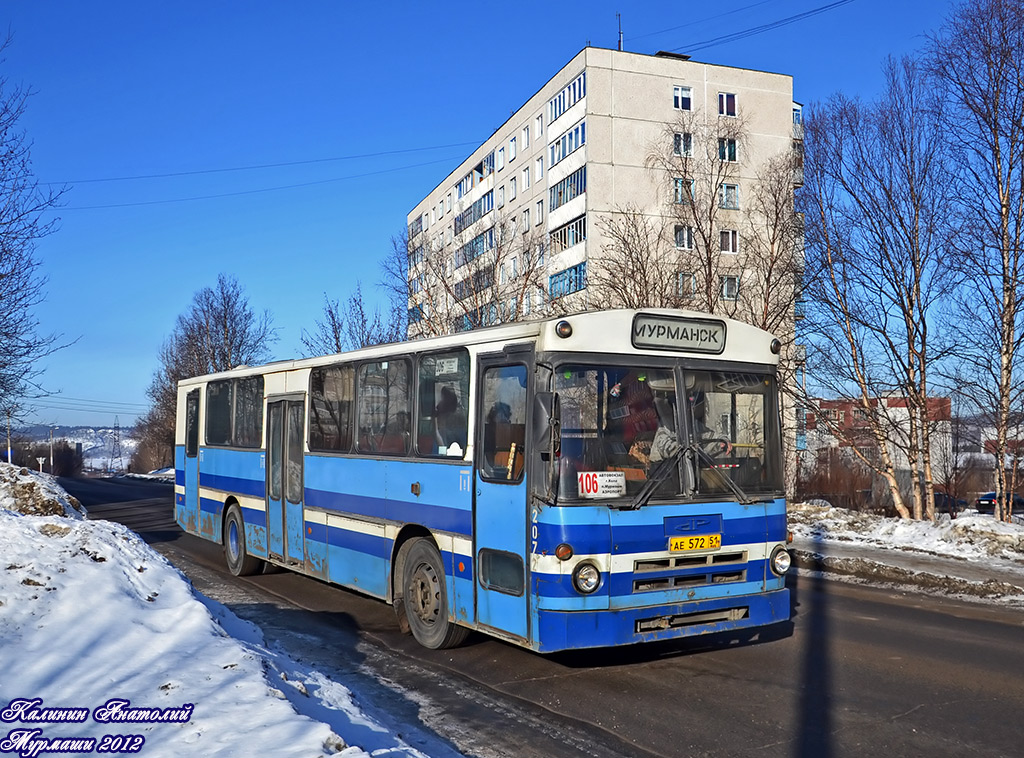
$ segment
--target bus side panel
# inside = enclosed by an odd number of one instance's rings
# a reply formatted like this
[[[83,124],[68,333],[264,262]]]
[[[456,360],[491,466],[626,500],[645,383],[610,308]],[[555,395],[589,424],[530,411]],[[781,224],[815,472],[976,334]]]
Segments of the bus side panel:
[[[223,513],[226,501],[231,497],[238,501],[246,527],[247,548],[254,555],[266,556],[266,542],[265,533],[266,523],[266,511],[265,454],[259,450],[241,450],[205,447],[199,450],[200,518],[200,535],[221,542]]]
[[[185,531],[192,534],[198,534],[198,482],[197,471],[198,463],[196,458],[186,458],[184,445],[178,445],[175,449],[175,519],[179,526]]]
[[[436,461],[399,459],[389,460],[308,455],[305,459],[305,500],[308,512],[324,511],[327,515],[325,528],[321,530],[307,517],[306,540],[320,543],[307,548],[307,562],[326,549],[327,579],[386,599],[394,540],[400,528],[407,523],[421,525],[435,534],[445,568],[451,616],[467,623],[473,622],[473,571],[471,557],[471,467]]]

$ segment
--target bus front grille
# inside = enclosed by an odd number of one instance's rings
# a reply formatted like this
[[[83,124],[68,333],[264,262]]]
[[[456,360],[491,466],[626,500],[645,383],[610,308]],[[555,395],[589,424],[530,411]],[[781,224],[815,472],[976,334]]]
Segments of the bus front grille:
[[[634,562],[634,574],[640,575],[658,572],[661,576],[639,576],[633,580],[633,592],[638,593],[690,588],[727,583],[743,582],[747,580],[746,566],[748,558],[746,551],[735,552],[672,556],[642,559]],[[664,575],[674,570],[689,570],[686,574]],[[701,568],[706,571],[693,570]]]

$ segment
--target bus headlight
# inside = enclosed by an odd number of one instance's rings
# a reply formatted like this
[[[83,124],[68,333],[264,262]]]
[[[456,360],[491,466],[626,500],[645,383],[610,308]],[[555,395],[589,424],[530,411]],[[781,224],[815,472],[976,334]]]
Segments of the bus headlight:
[[[776,546],[771,555],[770,562],[771,568],[774,573],[779,576],[785,575],[789,570],[792,563],[792,559],[790,553],[783,546]]]
[[[590,594],[597,590],[600,585],[601,579],[601,574],[599,569],[591,563],[583,562],[576,567],[573,573],[573,584],[576,590],[582,594]]]

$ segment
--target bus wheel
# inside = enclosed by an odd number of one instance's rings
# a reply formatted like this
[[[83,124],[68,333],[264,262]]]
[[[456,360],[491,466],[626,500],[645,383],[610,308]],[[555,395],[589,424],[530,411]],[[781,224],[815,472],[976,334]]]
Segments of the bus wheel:
[[[247,553],[245,545],[245,535],[243,519],[237,506],[233,505],[227,509],[224,521],[224,537],[223,541],[226,563],[229,570],[234,576],[245,576],[257,573],[262,569],[263,564],[262,560]]]
[[[458,646],[466,639],[469,629],[457,625],[448,620],[448,606],[445,577],[440,554],[431,542],[421,537],[410,542],[405,560],[403,575],[403,605],[413,637],[423,646],[432,649],[444,649]]]

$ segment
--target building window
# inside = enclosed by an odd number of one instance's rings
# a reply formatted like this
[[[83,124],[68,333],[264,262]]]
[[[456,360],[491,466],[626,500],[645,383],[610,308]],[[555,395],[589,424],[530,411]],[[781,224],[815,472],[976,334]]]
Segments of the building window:
[[[720,233],[720,251],[727,253],[738,253],[738,232],[735,230],[722,230]]]
[[[686,157],[693,157],[693,141],[691,133],[674,133],[673,152],[675,156]]]
[[[517,193],[517,181],[515,177],[510,180],[509,187],[509,200],[515,200]]]
[[[802,109],[798,107],[793,107],[792,112],[793,124],[802,124]]]
[[[719,207],[725,209],[730,209],[734,210],[739,209],[739,186],[735,184],[723,184],[720,189],[719,198]]]
[[[499,187],[497,191],[497,207],[502,208],[505,203],[505,190],[504,186]]]
[[[735,275],[720,276],[720,291],[722,300],[734,301],[738,299],[739,277]]]
[[[536,135],[539,139],[543,134],[543,114],[538,114],[535,119],[535,129]]]
[[[524,126],[522,130],[522,147],[525,149],[529,148],[530,142],[530,126]]]
[[[530,169],[528,166],[523,169],[522,174],[522,186],[524,191],[530,187]]]
[[[737,140],[733,138],[719,138],[719,157],[721,161],[737,162]]]
[[[535,224],[539,225],[543,222],[544,212],[544,203],[542,199],[536,202]]]
[[[459,234],[488,213],[493,209],[493,191],[489,191],[472,204],[471,206],[455,217],[454,225],[456,234]]]
[[[543,178],[543,156],[536,158],[535,165],[535,177],[538,181]]]
[[[691,226],[676,225],[674,229],[674,243],[676,248],[689,250],[693,249],[693,230]]]
[[[686,111],[692,110],[692,91],[690,87],[682,86],[675,86],[673,89],[673,105],[674,109]]]
[[[674,203],[679,204],[692,202],[694,187],[694,180],[678,177],[674,179]]]
[[[694,275],[690,272],[680,272],[677,276],[677,294],[684,299],[690,300],[694,297],[696,290],[696,284]]]
[[[719,114],[726,116],[736,116],[736,95],[732,93],[719,93]]]
[[[582,215],[564,224],[551,232],[549,236],[553,253],[557,253],[586,240],[586,216]]]
[[[552,142],[549,148],[550,155],[549,168],[556,165],[585,144],[586,140],[586,124],[582,121],[569,129]]]
[[[529,231],[530,223],[530,212],[529,207],[523,211],[522,220],[523,220],[521,232],[525,234]]]
[[[509,142],[509,152],[508,157],[509,163],[515,160],[517,153],[516,137],[512,137]]]
[[[494,247],[494,228],[491,227],[475,237],[455,251],[454,258],[454,266],[458,268],[473,260]]]
[[[549,276],[549,294],[552,300],[581,290],[586,287],[586,262],[582,262],[555,274]]]
[[[503,169],[505,164],[505,151],[504,147],[498,149],[497,153],[496,166],[499,171]]]
[[[549,212],[553,212],[564,204],[585,193],[586,189],[586,167],[583,166],[549,189],[549,201],[548,206]]]
[[[580,100],[586,96],[586,72],[584,71],[558,94],[549,101],[548,108],[548,121],[549,125]]]
[[[448,192],[446,200],[446,208],[447,212],[451,212],[452,208],[452,193]]]

